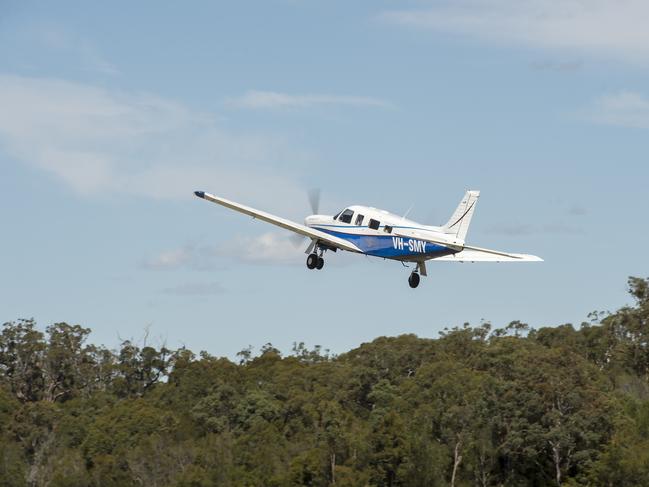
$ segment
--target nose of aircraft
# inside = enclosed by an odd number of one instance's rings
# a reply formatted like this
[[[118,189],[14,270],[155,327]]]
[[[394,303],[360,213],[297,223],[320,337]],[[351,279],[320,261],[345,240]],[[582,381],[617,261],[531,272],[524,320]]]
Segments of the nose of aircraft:
[[[304,223],[307,226],[311,226],[315,221],[315,215],[310,215],[305,218]]]

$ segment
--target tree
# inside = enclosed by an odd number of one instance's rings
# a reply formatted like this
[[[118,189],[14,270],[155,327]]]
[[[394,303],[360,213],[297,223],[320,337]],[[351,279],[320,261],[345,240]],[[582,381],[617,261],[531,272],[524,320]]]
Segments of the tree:
[[[371,434],[369,438],[372,450],[370,464],[373,468],[372,477],[376,485],[390,487],[400,485],[398,478],[399,471],[406,457],[407,449],[404,435],[405,427],[399,414],[394,411],[389,411],[385,413],[380,413],[374,418]]]
[[[474,463],[482,478],[486,478],[490,469],[485,452],[487,448],[483,434],[491,420],[493,411],[490,405],[490,392],[495,386],[493,381],[484,373],[467,368],[449,360],[444,360],[431,363],[419,369],[412,383],[405,387],[405,398],[415,407],[416,427],[418,431],[427,431],[430,441],[446,446],[446,451],[450,458],[450,470],[448,474],[448,481],[451,487],[457,485],[463,463],[470,453],[483,454],[479,461]]]
[[[556,485],[561,485],[568,475],[575,476],[597,457],[597,453],[610,437],[612,426],[611,422],[612,406],[606,395],[607,383],[597,369],[576,354],[571,354],[562,349],[549,350],[504,337],[490,351],[492,364],[501,370],[503,384],[494,423],[502,436],[501,451],[510,462],[516,462],[512,473],[529,478],[535,470],[537,475],[553,479]]]
[[[89,329],[58,322],[40,331],[32,319],[5,323],[0,333],[0,486],[211,486],[238,487],[307,485],[315,487],[439,487],[600,486],[649,485],[649,281],[633,278],[628,282],[635,303],[612,313],[592,315],[591,321],[576,328],[569,324],[535,330],[519,320],[492,332],[489,323],[446,329],[438,339],[422,339],[412,335],[381,337],[337,357],[298,342],[288,357],[268,343],[256,355],[248,348],[236,362],[201,352],[124,341],[116,351],[88,343]]]
[[[128,340],[123,342],[117,356],[116,367],[117,376],[113,381],[113,385],[119,396],[141,396],[168,374],[172,367],[174,355],[170,350],[163,346],[159,350],[146,344],[141,348]]]
[[[34,320],[21,320],[17,322],[8,322],[3,325],[3,329],[0,335],[0,367],[4,381],[6,381],[17,398],[22,401],[36,401],[42,398],[44,379],[42,359],[46,345],[44,341],[43,333],[38,331]]]
[[[43,400],[51,402],[67,399],[92,384],[93,377],[94,359],[92,355],[93,348],[84,345],[91,329],[65,323],[57,323],[46,328],[48,343],[44,353],[43,368],[44,385]]]
[[[588,475],[588,480],[594,485],[600,485],[610,487],[627,487],[643,485],[649,485],[649,401],[642,401],[626,398],[624,407],[616,418],[616,431],[611,440],[605,447],[603,452],[594,464]]]

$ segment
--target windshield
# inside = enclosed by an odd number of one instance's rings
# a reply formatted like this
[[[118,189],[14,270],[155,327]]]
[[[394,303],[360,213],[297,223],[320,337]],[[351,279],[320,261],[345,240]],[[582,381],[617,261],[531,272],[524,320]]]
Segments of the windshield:
[[[344,223],[351,223],[352,217],[354,213],[354,211],[350,209],[346,209],[340,214],[339,221],[343,222]]]

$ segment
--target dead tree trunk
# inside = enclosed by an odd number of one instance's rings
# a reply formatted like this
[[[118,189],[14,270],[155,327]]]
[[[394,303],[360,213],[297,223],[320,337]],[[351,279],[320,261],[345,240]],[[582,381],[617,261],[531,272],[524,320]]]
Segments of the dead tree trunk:
[[[455,445],[454,452],[454,458],[452,474],[451,481],[451,487],[455,487],[455,484],[457,473],[458,468],[462,460],[462,456],[460,451],[462,443],[462,441],[458,440]]]
[[[558,487],[560,487],[562,479],[561,470],[561,459],[560,446],[559,442],[549,441],[552,451],[553,460],[555,467],[555,479]]]

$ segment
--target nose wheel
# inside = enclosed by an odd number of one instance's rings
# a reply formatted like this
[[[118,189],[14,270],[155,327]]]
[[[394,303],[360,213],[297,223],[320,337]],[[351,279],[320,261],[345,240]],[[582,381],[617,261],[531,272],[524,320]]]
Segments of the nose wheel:
[[[411,288],[415,288],[419,285],[420,279],[420,274],[416,272],[412,272],[409,277],[408,280],[409,285]]]

